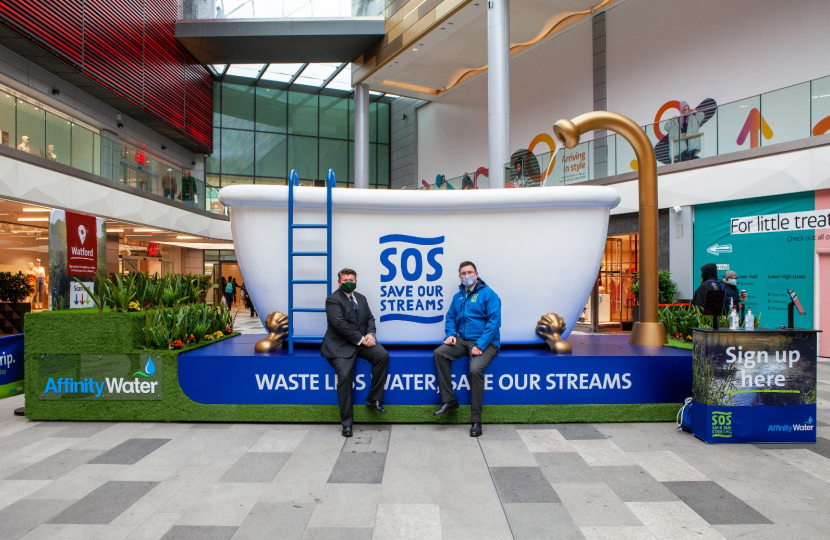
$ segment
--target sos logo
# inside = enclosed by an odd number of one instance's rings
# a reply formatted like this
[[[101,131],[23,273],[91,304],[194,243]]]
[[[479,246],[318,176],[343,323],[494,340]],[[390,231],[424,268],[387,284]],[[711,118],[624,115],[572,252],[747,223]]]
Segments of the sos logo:
[[[444,237],[427,238],[396,234],[380,237],[380,244],[394,243],[400,246],[384,248],[380,255],[380,262],[384,269],[380,277],[380,308],[381,313],[380,322],[391,321],[402,321],[423,324],[433,324],[443,321],[443,291],[441,285],[431,284],[442,278],[443,268],[437,257],[443,254],[443,247],[439,247],[444,241]]]
[[[400,268],[400,274],[403,279],[409,282],[419,281],[425,272],[426,282],[434,282],[441,278],[443,271],[441,264],[437,260],[437,256],[443,254],[443,247],[435,247],[428,250],[425,257],[420,249],[411,247],[403,249],[398,258],[398,247],[390,247],[382,251],[380,258],[381,263],[386,269],[386,273],[381,276],[381,283],[392,282],[398,275]],[[380,238],[380,244],[392,242],[406,243],[424,246],[434,245],[443,243],[445,237],[425,238],[402,235],[388,235]]]

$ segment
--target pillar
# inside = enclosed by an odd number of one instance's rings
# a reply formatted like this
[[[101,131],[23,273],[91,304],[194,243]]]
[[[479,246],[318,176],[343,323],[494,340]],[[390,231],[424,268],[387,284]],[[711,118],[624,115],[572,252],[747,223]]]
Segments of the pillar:
[[[509,52],[510,48],[509,31],[509,7],[508,0],[489,0],[488,5],[488,159],[490,175],[490,188],[504,188],[504,165],[510,161],[510,99]]]
[[[367,84],[361,83],[354,86],[355,96],[354,159],[354,188],[367,189],[369,186],[369,89]]]

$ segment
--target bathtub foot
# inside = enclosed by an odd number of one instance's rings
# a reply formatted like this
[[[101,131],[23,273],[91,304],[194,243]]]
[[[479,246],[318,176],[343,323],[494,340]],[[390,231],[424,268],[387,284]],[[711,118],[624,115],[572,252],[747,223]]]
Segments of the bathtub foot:
[[[551,353],[558,354],[572,353],[572,346],[563,339],[560,334],[566,330],[566,323],[561,317],[554,313],[549,313],[541,317],[537,324],[536,333],[549,345]]]
[[[284,341],[288,336],[288,316],[281,312],[275,311],[266,317],[265,326],[269,331],[269,335],[255,344],[255,352],[272,352],[278,350]]]

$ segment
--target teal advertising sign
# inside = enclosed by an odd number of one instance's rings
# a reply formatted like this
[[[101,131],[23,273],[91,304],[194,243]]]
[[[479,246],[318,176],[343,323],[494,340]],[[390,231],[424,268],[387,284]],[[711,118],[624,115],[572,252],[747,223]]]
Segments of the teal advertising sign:
[[[788,289],[794,289],[807,313],[803,316],[796,314],[794,326],[813,329],[814,316],[814,260],[816,231],[806,227],[811,216],[805,213],[815,211],[815,198],[812,192],[801,193],[695,206],[694,245],[694,270],[697,283],[700,278],[700,267],[708,263],[718,264],[719,278],[723,278],[727,269],[738,273],[738,288],[747,290],[746,304],[756,317],[761,314],[761,326],[774,329],[787,322]]]

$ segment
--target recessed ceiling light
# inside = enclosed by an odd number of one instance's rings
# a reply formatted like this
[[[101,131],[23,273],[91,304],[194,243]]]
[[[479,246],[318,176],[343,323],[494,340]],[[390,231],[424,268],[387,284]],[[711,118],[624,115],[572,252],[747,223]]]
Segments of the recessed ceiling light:
[[[124,232],[124,229],[122,228],[108,228],[106,232],[109,233],[120,233]]]
[[[147,228],[134,228],[133,231],[135,233],[156,232],[161,232],[161,231],[157,229]]]
[[[18,220],[20,222],[45,222],[49,221],[49,217],[39,217],[27,218],[19,217]]]
[[[411,49],[414,51],[418,51],[418,49],[416,48]]]
[[[183,235],[177,235],[176,238],[179,239],[197,239],[199,238],[195,236]]]
[[[21,212],[51,212],[51,210],[49,209],[44,208],[24,207]]]

